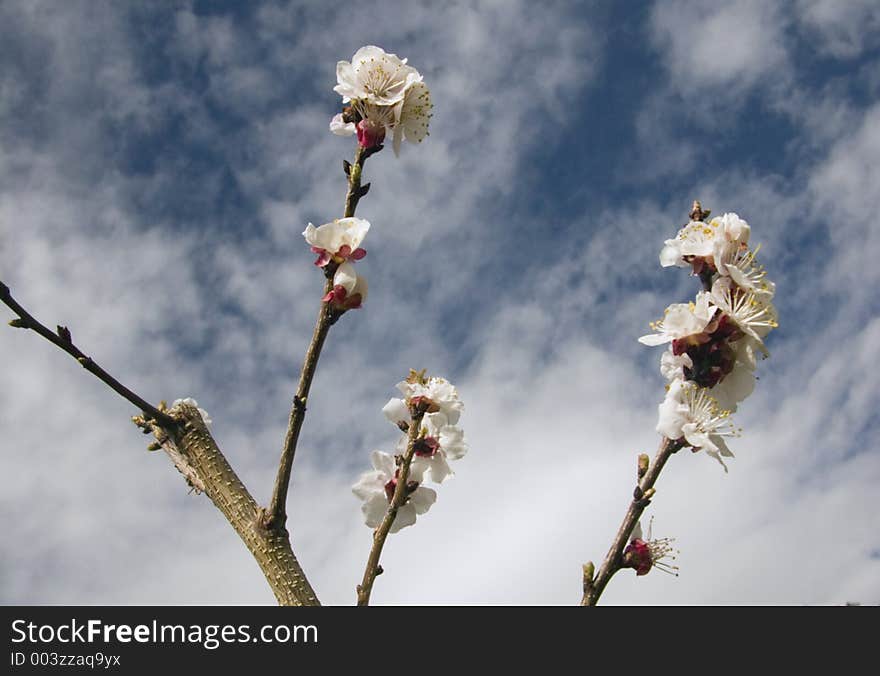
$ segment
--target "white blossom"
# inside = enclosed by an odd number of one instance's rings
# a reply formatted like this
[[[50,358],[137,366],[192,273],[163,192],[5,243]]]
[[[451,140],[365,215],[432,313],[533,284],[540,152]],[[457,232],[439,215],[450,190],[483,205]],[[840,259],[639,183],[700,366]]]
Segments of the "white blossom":
[[[396,488],[397,474],[394,458],[390,455],[381,451],[374,451],[371,455],[373,470],[364,473],[352,487],[352,492],[363,501],[362,510],[366,525],[372,528],[377,528],[384,518]],[[419,485],[408,496],[406,502],[399,507],[396,517],[390,528],[390,532],[394,533],[416,522],[416,517],[427,512],[436,500],[436,491]],[[421,484],[422,478],[418,469],[411,467],[407,481]]]
[[[413,462],[413,467],[418,467],[420,472],[426,473],[432,481],[439,484],[453,473],[447,461],[460,459],[467,453],[468,447],[464,440],[463,431],[458,426],[449,424],[445,414],[439,413],[426,414],[423,419],[423,435],[416,443],[416,450]]]
[[[402,101],[408,88],[415,83],[422,81],[422,77],[416,69],[406,64],[407,59],[400,59],[394,54],[386,53],[382,48],[375,46],[366,46],[359,49],[354,55],[351,62],[341,61],[337,63],[337,84],[333,89],[343,97],[343,102],[354,100],[361,100],[367,103],[382,106],[390,106]]]
[[[755,257],[760,247],[753,251],[742,245],[735,243],[725,243],[716,254],[719,275],[730,277],[735,284],[743,290],[753,292],[759,297],[767,300],[771,299],[775,293],[775,284],[767,278],[767,274],[765,268],[757,263]]]
[[[721,276],[712,284],[711,297],[712,304],[728,316],[739,329],[748,336],[752,338],[760,349],[767,355],[762,339],[772,329],[778,327],[777,314],[775,308],[767,296],[741,289],[732,282],[731,278]]]
[[[659,416],[657,431],[666,438],[674,440],[684,439],[687,445],[697,450],[703,450],[723,464],[722,456],[729,457],[733,456],[725,441],[725,437],[738,436],[741,432],[734,427],[730,418],[730,411],[722,409],[706,389],[687,381],[675,380],[670,383],[665,399],[658,407]]]
[[[662,267],[672,266],[687,267],[698,261],[707,261],[715,268],[716,262],[713,257],[719,251],[719,247],[727,243],[747,244],[751,227],[735,213],[727,213],[722,216],[714,218],[707,223],[700,221],[692,221],[682,228],[675,238],[666,240],[659,256]]]
[[[331,260],[339,263],[349,260],[358,260],[366,256],[366,251],[360,247],[370,228],[370,224],[367,220],[355,217],[336,219],[317,227],[310,222],[302,233],[306,241],[319,256],[315,264],[322,267],[327,265]]]
[[[713,317],[714,311],[710,304],[710,295],[705,292],[700,292],[697,296],[695,302],[675,304],[670,305],[666,310],[663,318],[650,324],[656,333],[643,336],[638,339],[641,343],[651,346],[659,345],[679,339],[702,334]]]
[[[437,377],[431,377],[425,382],[415,378],[398,383],[397,387],[404,396],[407,402],[420,398],[430,402],[433,406],[427,410],[431,412],[439,412],[444,414],[449,424],[456,424],[459,419],[463,406],[456,388],[445,379]]]
[[[322,300],[330,303],[338,309],[346,310],[360,308],[366,300],[368,295],[368,283],[365,276],[357,273],[353,265],[346,261],[337,268],[333,280],[333,289],[324,296]]]

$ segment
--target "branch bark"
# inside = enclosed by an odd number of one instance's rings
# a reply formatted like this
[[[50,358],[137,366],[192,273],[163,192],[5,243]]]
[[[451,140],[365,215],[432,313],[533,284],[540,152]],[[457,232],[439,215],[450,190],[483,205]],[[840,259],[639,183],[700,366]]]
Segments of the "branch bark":
[[[121,396],[132,403],[147,416],[169,427],[175,425],[174,420],[118,381],[85,354],[73,343],[70,330],[66,327],[58,325],[55,333],[38,321],[17,302],[12,296],[8,286],[0,280],[0,300],[18,315],[17,319],[12,320],[8,323],[15,328],[20,328],[32,330],[73,357],[88,371],[97,377]]]
[[[318,600],[293,552],[287,531],[283,528],[265,529],[261,523],[262,510],[236,474],[218,447],[196,408],[188,404],[182,404],[172,410],[177,424],[170,429],[146,420],[135,420],[136,424],[153,432],[158,442],[169,455],[181,457],[192,470],[200,482],[199,486],[226,518],[256,560],[274,593],[279,604],[286,606],[319,605]]]
[[[297,389],[294,396],[271,499],[268,508],[264,513],[263,522],[267,528],[284,527],[287,518],[286,506],[294,459],[300,433],[305,417],[307,399],[323,346],[330,328],[337,318],[327,303],[322,302],[318,315],[310,344],[307,349]],[[371,155],[380,150],[382,146],[366,149],[358,145],[353,164],[345,162],[344,168],[348,178],[348,187],[345,202],[344,218],[353,217],[359,200],[369,190],[369,184],[361,186],[361,177],[364,164]],[[327,276],[322,296],[332,291],[335,265],[331,265],[324,269]]]
[[[281,605],[317,605],[318,601],[292,550],[288,534],[285,528],[266,529],[261,526],[259,517],[262,511],[222,454],[195,407],[184,403],[172,410],[177,417],[151,404],[112,377],[74,344],[69,329],[60,325],[54,333],[38,321],[13,298],[8,287],[0,281],[0,299],[19,316],[9,323],[14,327],[32,330],[76,359],[83,367],[144,413],[132,420],[145,431],[155,434],[159,446],[166,452],[193,490],[205,493],[223,514],[254,556]]]
[[[623,521],[597,574],[592,576],[593,567],[591,562],[584,566],[584,590],[581,606],[595,606],[612,576],[622,567],[623,552],[630,540],[631,533],[645,509],[650,504],[654,486],[663,468],[671,455],[681,448],[680,442],[664,438],[653,460],[637,485]]]

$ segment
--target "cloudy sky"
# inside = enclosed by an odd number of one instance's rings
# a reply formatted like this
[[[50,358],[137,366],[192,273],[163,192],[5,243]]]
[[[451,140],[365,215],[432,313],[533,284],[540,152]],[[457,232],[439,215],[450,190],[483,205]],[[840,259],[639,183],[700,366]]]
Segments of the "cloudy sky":
[[[681,576],[618,574],[602,599],[616,604],[880,603],[880,541],[877,517],[880,318],[880,230],[872,221],[880,206],[880,10],[874,0],[836,0],[549,4],[513,1],[402,3],[213,2],[137,3],[9,0],[0,3],[0,279],[46,325],[68,324],[77,343],[116,376],[152,402],[193,395],[211,414],[220,445],[257,500],[268,501],[296,379],[320,298],[322,279],[300,234],[305,225],[339,218],[346,187],[340,161],[353,155],[354,142],[330,135],[326,123],[339,108],[334,65],[368,43],[406,57],[424,76],[436,104],[427,142],[371,158],[365,173],[373,188],[358,209],[373,224],[359,268],[370,280],[370,300],[334,326],[318,370],[294,471],[289,512],[295,550],[324,604],[352,604],[372,538],[350,489],[374,449],[392,450],[398,435],[380,410],[411,366],[456,382],[466,407],[462,422],[471,449],[429,513],[387,543],[374,603],[573,604],[580,600],[581,563],[603,558],[632,491],[636,454],[656,449],[656,407],[663,395],[659,353],[635,342],[667,304],[690,298],[698,286],[683,270],[659,268],[658,249],[682,225],[694,197],[718,214],[734,210],[749,223],[777,289],[780,318],[755,394],[741,406],[729,474],[704,454],[678,453],[663,472],[652,508],[655,535],[677,537]],[[128,421],[137,411],[35,334],[0,326],[0,603],[272,603],[272,594],[245,548],[205,496],[188,495],[183,479]]]

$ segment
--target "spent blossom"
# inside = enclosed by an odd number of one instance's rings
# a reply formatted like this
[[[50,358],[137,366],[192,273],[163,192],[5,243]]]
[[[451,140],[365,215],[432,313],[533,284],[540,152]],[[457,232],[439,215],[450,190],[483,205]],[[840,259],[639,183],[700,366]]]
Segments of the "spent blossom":
[[[631,540],[623,553],[623,567],[635,569],[637,576],[646,575],[653,567],[678,577],[678,567],[664,560],[665,559],[675,560],[677,552],[672,545],[674,538],[651,539],[652,519],[648,531],[648,536],[644,540],[640,522],[638,522],[633,530]]]

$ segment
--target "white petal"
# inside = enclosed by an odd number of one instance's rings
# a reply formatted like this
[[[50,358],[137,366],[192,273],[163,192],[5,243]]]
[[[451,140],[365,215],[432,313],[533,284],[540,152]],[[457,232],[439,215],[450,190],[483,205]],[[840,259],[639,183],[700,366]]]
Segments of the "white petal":
[[[442,450],[449,459],[453,460],[457,460],[463,457],[468,451],[468,447],[464,440],[463,430],[457,426],[447,425],[441,428],[439,440]]]
[[[374,495],[379,494],[384,495],[384,485],[387,481],[383,473],[374,470],[364,473],[352,487],[352,492],[360,499],[364,501],[371,499]]]
[[[382,410],[387,419],[395,425],[401,422],[410,422],[410,414],[409,409],[404,400],[397,398],[391,398]]]
[[[413,525],[416,521],[416,509],[409,503],[400,507],[396,517],[390,528],[390,533],[395,533],[404,528]]]
[[[630,540],[640,539],[641,540],[643,539],[643,535],[641,525],[639,520],[635,526],[630,536]]]
[[[396,469],[394,459],[391,455],[377,450],[372,452],[371,456],[371,460],[374,468],[386,478],[386,482],[392,478]]]
[[[638,342],[648,346],[656,346],[673,341],[673,337],[670,335],[659,333],[652,333],[638,338]]]
[[[362,512],[365,518],[366,525],[372,528],[378,527],[381,523],[387,511],[388,505],[387,499],[384,495],[376,495],[372,497],[362,505]]]
[[[339,113],[332,118],[329,125],[329,129],[333,134],[347,137],[356,134],[356,125],[352,122],[345,122],[341,113]]]
[[[346,261],[340,265],[335,274],[333,281],[334,285],[341,285],[350,294],[352,293],[357,282],[357,274],[352,264]]]
[[[664,246],[660,253],[660,262],[662,267],[677,266],[683,266],[687,264],[682,259],[679,243],[677,239],[671,239],[666,241]]]
[[[421,486],[410,495],[408,504],[412,505],[416,514],[425,514],[436,501],[437,497],[437,493],[432,489]]]

